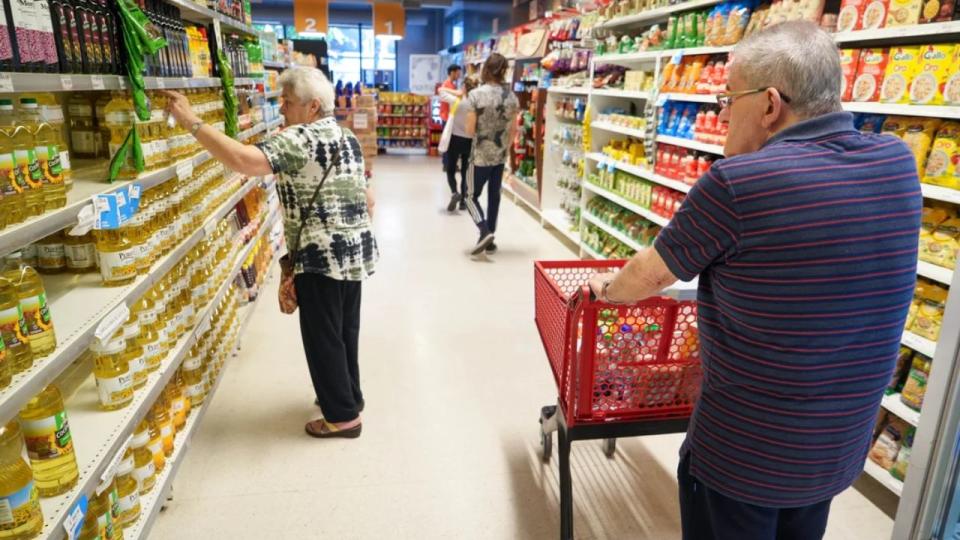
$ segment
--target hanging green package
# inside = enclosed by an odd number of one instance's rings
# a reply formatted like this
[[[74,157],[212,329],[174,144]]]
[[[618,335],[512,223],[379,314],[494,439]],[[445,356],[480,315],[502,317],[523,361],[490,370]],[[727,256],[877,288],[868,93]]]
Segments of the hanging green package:
[[[109,180],[112,184],[119,176],[121,171],[125,166],[130,167],[139,172],[143,171],[145,167],[145,163],[138,131],[134,128],[129,131],[124,141],[118,149],[111,160],[109,168]]]
[[[115,0],[120,16],[122,29],[128,61],[128,70],[137,117],[143,121],[149,120],[150,116],[149,104],[144,92],[145,84],[143,79],[144,69],[144,55],[153,55],[168,44],[160,31],[139,8],[133,0]]]
[[[238,102],[235,89],[233,71],[222,50],[218,50],[217,58],[224,95],[225,133],[230,136],[235,138],[239,132],[238,123]]]

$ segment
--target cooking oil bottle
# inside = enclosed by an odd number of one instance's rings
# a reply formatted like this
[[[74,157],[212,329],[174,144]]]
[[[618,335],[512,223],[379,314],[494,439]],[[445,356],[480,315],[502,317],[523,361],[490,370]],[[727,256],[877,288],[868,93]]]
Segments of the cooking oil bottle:
[[[55,274],[63,272],[67,268],[66,251],[62,232],[57,232],[42,239],[36,243],[37,255],[37,271],[44,274]]]
[[[72,488],[77,482],[79,474],[66,411],[59,391],[52,383],[29,401],[20,412],[20,421],[25,438],[26,446],[40,496],[47,497],[58,495]]]
[[[82,527],[77,538],[79,540],[106,540],[100,533],[100,529],[97,516],[90,512],[88,506],[88,511],[84,518]]]
[[[65,118],[62,104],[55,93],[39,93],[34,95],[39,105],[41,121],[47,123],[54,129],[57,146],[59,150],[59,163],[61,168],[65,189],[69,192],[72,187],[72,169],[69,150],[66,143]]]
[[[133,475],[139,486],[139,491],[140,495],[144,495],[153,489],[156,479],[156,466],[153,453],[150,448],[151,435],[149,425],[145,419],[138,426],[131,440],[130,445],[134,460],[134,468]],[[161,444],[161,457],[162,455],[162,442]]]
[[[169,412],[175,432],[179,432],[184,427],[189,409],[188,402],[181,386],[177,384],[178,371],[176,376],[171,379],[164,391],[166,399],[170,405]]]
[[[112,92],[110,99],[104,107],[104,126],[106,130],[103,135],[108,135],[109,156],[111,160],[125,141],[130,131],[134,128],[135,116],[134,106],[129,93],[125,92]],[[135,167],[132,153],[128,153],[127,158],[120,169],[119,178],[134,178],[138,174]]]
[[[21,222],[27,217],[26,208],[26,191],[30,188],[21,176],[16,164],[15,154],[16,145],[13,137],[16,130],[16,119],[12,99],[0,99],[0,180],[0,228]]]
[[[115,410],[123,408],[130,404],[134,398],[133,379],[128,362],[125,357],[126,345],[122,331],[103,343],[99,342],[91,347],[91,351],[96,355],[93,368],[101,408],[105,410]]]
[[[104,286],[122,286],[133,282],[137,275],[136,265],[137,247],[127,235],[128,231],[121,228],[112,230],[99,230],[95,232],[96,245],[101,275]]]
[[[164,355],[172,349],[175,342],[176,337],[169,333],[170,322],[174,318],[166,302],[168,298],[166,294],[167,290],[164,280],[159,280],[154,286],[149,289],[145,296],[149,299],[153,301],[157,314],[157,321],[155,325],[160,345]]]
[[[2,335],[0,335],[0,389],[6,388],[12,381],[12,371],[11,360],[8,356],[5,345],[3,341]]]
[[[66,260],[66,266],[68,271],[74,273],[88,273],[97,271],[97,255],[94,237],[92,231],[82,236],[73,236],[64,232],[64,248]]]
[[[31,267],[23,264],[20,254],[16,252],[7,257],[7,266],[3,276],[17,285],[20,304],[26,326],[30,346],[35,358],[45,357],[56,348],[56,339],[52,317],[48,304],[43,283],[38,273]]]
[[[122,357],[127,361],[133,380],[133,386],[135,390],[141,388],[146,384],[149,373],[146,364],[143,347],[138,342],[140,337],[141,331],[139,320],[136,314],[132,312],[122,329],[122,333],[126,346]]]
[[[39,161],[36,151],[37,141],[34,135],[37,126],[36,122],[37,116],[33,107],[34,114],[23,114],[22,108],[20,114],[14,113],[15,127],[11,137],[14,144],[14,160],[20,176],[26,185],[25,196],[25,212],[27,217],[41,215],[45,209],[44,192],[44,184]],[[0,102],[0,114],[7,114],[6,106]]]
[[[29,344],[28,331],[19,300],[18,289],[15,283],[0,275],[0,336],[3,340],[5,345],[7,360],[13,374],[22,372],[30,368],[33,364],[33,354]]]
[[[157,472],[161,472],[164,468],[166,463],[166,455],[164,449],[163,436],[161,432],[161,425],[152,408],[147,414],[145,419],[149,427],[150,440],[148,446],[153,456],[154,462]],[[169,420],[167,424],[169,427]]]
[[[34,151],[38,166],[43,196],[45,211],[51,211],[66,205],[66,189],[60,157],[61,143],[58,129],[43,120],[37,99],[33,97],[20,97],[20,125],[24,126],[34,138],[35,144]]]
[[[184,361],[181,368],[186,395],[190,402],[192,408],[199,407],[203,402],[206,395],[206,389],[204,383],[204,372],[203,359],[200,354],[197,343],[191,347],[188,357]]]
[[[174,440],[175,432],[172,420],[169,413],[170,407],[169,399],[161,392],[148,415],[148,418],[152,417],[153,424],[159,429],[162,441],[164,454],[167,458],[171,456],[174,448]]]
[[[143,348],[143,358],[147,373],[155,371],[160,367],[165,355],[158,330],[158,310],[153,301],[144,294],[131,308],[132,313],[136,315],[139,321],[140,331],[136,344]]]
[[[105,540],[113,539],[116,532],[113,525],[112,510],[112,503],[110,500],[110,488],[109,483],[103,482],[97,489],[93,497],[89,497],[88,515],[96,516],[96,519],[100,537]]]
[[[0,431],[0,507],[6,511],[0,513],[0,539],[9,540],[31,539],[39,535],[43,528],[43,518],[39,500],[39,493],[35,484],[31,468],[25,457],[24,441],[19,423],[15,419],[9,421]]]
[[[74,92],[67,103],[67,109],[69,116],[70,145],[73,157],[81,159],[94,159],[100,156],[101,148],[101,136],[96,127],[95,107],[93,93]]]
[[[135,458],[132,450],[127,448],[123,461],[118,465],[116,476],[116,483],[119,502],[117,516],[120,525],[125,528],[136,522],[141,512],[139,485],[134,475],[135,467]]]

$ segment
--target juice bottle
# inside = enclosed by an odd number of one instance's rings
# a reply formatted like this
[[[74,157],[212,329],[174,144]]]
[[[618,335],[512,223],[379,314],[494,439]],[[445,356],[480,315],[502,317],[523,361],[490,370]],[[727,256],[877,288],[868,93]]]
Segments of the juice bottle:
[[[132,312],[122,329],[123,335],[126,344],[123,357],[127,361],[133,380],[133,385],[136,390],[146,385],[149,373],[146,364],[143,347],[138,343],[141,333],[140,323],[137,314]]]
[[[4,277],[17,285],[20,304],[26,326],[29,344],[35,358],[46,356],[56,348],[56,339],[52,317],[49,308],[43,283],[38,273],[31,267],[24,265],[18,253],[14,253],[7,257],[7,268],[4,273]]]
[[[60,392],[52,383],[29,401],[20,412],[20,420],[29,456],[40,496],[49,497],[61,494],[72,488],[77,482],[79,474],[66,412]]]
[[[15,154],[15,145],[13,137],[16,128],[16,119],[12,99],[0,99],[0,196],[0,226],[7,226],[21,222],[27,217],[26,208],[26,192],[29,188],[16,165]]]
[[[154,459],[154,455],[149,446],[151,439],[149,425],[144,419],[139,425],[132,438],[130,444],[130,448],[133,454],[134,462],[134,468],[133,475],[139,486],[139,491],[140,495],[146,494],[154,487],[156,479],[156,467]]]
[[[127,92],[111,92],[111,98],[104,107],[103,115],[105,132],[108,136],[108,144],[110,159],[114,156],[124,142],[134,124],[135,118],[134,106]],[[128,153],[128,156],[120,170],[119,178],[133,178],[138,174],[134,166],[132,153]]]
[[[0,338],[4,340],[7,360],[13,374],[19,373],[28,369],[33,365],[33,354],[29,344],[27,327],[19,301],[18,291],[15,283],[0,275]]]
[[[104,343],[99,342],[91,347],[91,351],[96,355],[94,362],[94,372],[101,408],[105,410],[114,410],[123,408],[130,404],[134,398],[133,383],[133,376],[130,372],[129,362],[123,357],[127,346],[122,331]]]
[[[55,274],[63,272],[67,267],[66,254],[63,235],[59,231],[41,240],[36,243],[37,255],[37,271],[46,274]]]
[[[13,418],[0,431],[0,508],[7,510],[0,515],[0,539],[15,540],[35,538],[42,531],[44,522],[39,501],[39,493],[35,484],[32,471],[25,455],[24,441],[19,423]]]
[[[15,113],[15,128],[10,136],[14,145],[14,161],[27,188],[25,192],[25,212],[28,217],[42,214],[45,207],[43,174],[41,170],[39,158],[36,152],[37,140],[34,134],[36,130],[38,117],[35,100],[32,110],[25,113],[22,108],[19,114]],[[0,105],[0,112],[4,112],[5,108]]]
[[[29,131],[35,141],[34,152],[38,164],[45,211],[51,211],[66,205],[66,190],[60,156],[61,145],[59,129],[53,125],[43,121],[37,98],[33,97],[21,97],[20,106],[19,123]]]
[[[82,236],[76,236],[68,234],[64,234],[64,245],[67,270],[74,273],[88,273],[97,271],[97,257],[96,246],[92,231]]]
[[[99,230],[95,232],[96,245],[101,275],[104,286],[122,286],[133,282],[136,278],[136,257],[138,250],[137,246],[127,237],[127,232],[121,228],[114,230]]]
[[[158,310],[153,301],[144,294],[131,308],[131,312],[139,319],[140,333],[135,343],[143,349],[143,359],[147,373],[155,371],[160,367],[165,355],[158,330]]]
[[[147,446],[151,452],[157,472],[163,471],[166,463],[166,455],[164,449],[163,437],[161,433],[161,427],[152,409],[146,415],[145,420],[149,427],[149,442]],[[169,427],[169,420],[167,424]]]
[[[117,515],[120,525],[125,528],[136,522],[140,515],[141,511],[139,484],[134,474],[135,468],[134,452],[127,448],[124,459],[120,463],[117,469],[116,483],[119,502]]]

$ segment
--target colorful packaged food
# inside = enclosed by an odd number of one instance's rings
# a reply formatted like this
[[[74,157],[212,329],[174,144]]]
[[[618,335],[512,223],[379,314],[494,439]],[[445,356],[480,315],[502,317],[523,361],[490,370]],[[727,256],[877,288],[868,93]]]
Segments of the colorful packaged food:
[[[902,389],[909,371],[914,352],[909,347],[901,346],[899,350],[895,366],[891,379],[885,391],[886,394],[899,393]]]
[[[721,45],[732,45],[737,43],[742,39],[749,21],[751,9],[751,4],[746,2],[736,2],[731,6],[726,25],[725,31]]]
[[[925,0],[920,15],[920,23],[941,22],[951,20],[956,4],[956,0]]]
[[[883,27],[888,14],[889,0],[869,0],[864,9],[861,25],[862,29],[875,29]]]
[[[922,212],[921,221],[921,226],[919,236],[919,245],[918,258],[923,261],[933,263],[938,259],[938,246],[934,245],[933,235],[937,228],[948,219],[948,215],[946,211],[940,208],[932,208],[924,207]]]
[[[837,28],[837,32],[846,32],[861,29],[863,13],[866,7],[866,2],[863,0],[842,0],[838,17]]]
[[[932,257],[931,263],[947,268],[955,269],[958,256],[958,250],[960,250],[960,218],[953,217],[947,220],[939,226],[933,234],[928,245],[928,249]]]
[[[960,189],[960,122],[945,122],[938,130],[931,149],[922,178],[924,183],[939,185],[955,189]]]
[[[885,24],[886,27],[893,27],[919,24],[920,13],[924,0],[890,0],[890,3]]]
[[[840,59],[842,72],[841,91],[841,100],[845,102],[851,101],[853,90],[853,83],[856,77],[860,54],[860,49],[842,49],[840,52]]]
[[[721,4],[714,7],[710,12],[707,19],[707,24],[705,30],[706,38],[705,43],[709,46],[717,46],[721,45],[721,41],[725,30],[730,7],[726,4]]]
[[[960,69],[954,68],[952,73],[949,75],[942,91],[945,105],[960,105]],[[955,48],[951,64],[953,66],[960,66],[960,44]],[[960,18],[960,5],[958,5],[957,17]]]
[[[906,131],[911,118],[902,116],[888,116],[882,126],[881,133],[893,135],[901,139],[906,132]]]
[[[825,0],[797,0],[795,4],[795,10],[794,15],[796,20],[806,20],[812,22],[819,23],[822,17],[825,5]]]
[[[931,359],[917,352],[913,358],[911,368],[901,394],[901,402],[913,409],[919,411],[922,406],[928,377],[931,366]]]
[[[950,66],[955,55],[956,45],[948,44],[942,45],[926,45],[921,48],[919,67],[910,86],[910,101],[915,104],[934,105],[939,105],[943,103],[943,94],[944,86],[950,73],[958,70],[957,65]]]
[[[914,321],[910,329],[914,333],[932,341],[937,341],[939,337],[948,291],[936,284],[927,283],[918,291],[920,295],[920,304]]]
[[[889,470],[894,464],[902,443],[910,428],[909,424],[903,420],[895,416],[890,416],[886,425],[878,437],[870,451],[868,457],[873,461],[885,469]]]
[[[890,48],[889,57],[880,93],[880,101],[886,103],[909,103],[909,97],[908,89],[913,78],[920,66],[920,46],[902,46]]]
[[[905,481],[913,446],[914,433],[909,432],[905,437],[897,456],[896,461],[889,471],[891,475],[901,481]]]
[[[934,137],[942,121],[937,118],[909,118],[907,124],[907,128],[902,137],[903,141],[908,145],[914,155],[918,169],[918,174],[922,176],[924,172],[927,157],[933,142]]]
[[[880,95],[880,91],[888,62],[889,54],[887,49],[870,49],[862,49],[859,59],[856,78],[854,82],[852,94],[853,100],[859,102],[866,102],[877,101]]]

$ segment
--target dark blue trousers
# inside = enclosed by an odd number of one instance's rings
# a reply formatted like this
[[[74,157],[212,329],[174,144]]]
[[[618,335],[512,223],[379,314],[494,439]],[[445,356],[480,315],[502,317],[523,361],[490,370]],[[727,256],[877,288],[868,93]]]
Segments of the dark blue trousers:
[[[678,472],[678,478],[683,540],[821,540],[825,533],[831,500],[797,508],[768,508],[741,502],[725,496],[707,487],[689,473],[690,452],[682,457]]]

